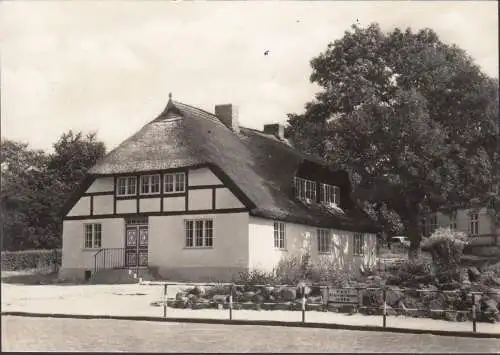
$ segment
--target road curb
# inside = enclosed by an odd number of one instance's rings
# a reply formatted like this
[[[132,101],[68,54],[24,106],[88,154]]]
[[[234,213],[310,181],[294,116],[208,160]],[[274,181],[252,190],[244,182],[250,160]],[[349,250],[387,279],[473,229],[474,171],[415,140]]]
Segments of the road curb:
[[[16,316],[27,317],[50,318],[90,319],[102,319],[161,322],[182,323],[195,323],[214,324],[237,325],[251,325],[274,326],[292,327],[313,328],[366,331],[391,332],[395,333],[418,334],[425,334],[443,336],[475,338],[493,338],[500,339],[500,333],[477,333],[461,331],[428,330],[390,327],[384,328],[380,326],[363,326],[327,323],[317,323],[309,322],[305,323],[299,322],[293,322],[257,320],[234,320],[214,319],[192,318],[175,318],[171,317],[167,318],[158,317],[136,316],[87,315],[66,314],[5,311],[7,312],[1,312],[1,316]]]

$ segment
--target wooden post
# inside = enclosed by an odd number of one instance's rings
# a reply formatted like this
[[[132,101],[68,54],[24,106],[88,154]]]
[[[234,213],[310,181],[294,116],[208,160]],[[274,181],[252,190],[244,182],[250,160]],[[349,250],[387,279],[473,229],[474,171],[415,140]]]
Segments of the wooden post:
[[[302,323],[305,323],[305,319],[306,305],[305,285],[302,285],[302,291],[301,289],[302,295],[302,301],[301,299],[302,305]]]
[[[386,328],[386,324],[387,306],[387,293],[385,287],[383,290],[383,298],[384,302],[383,307],[383,328]]]
[[[477,331],[476,316],[477,318],[476,311],[476,295],[474,294],[472,294],[472,303],[473,301],[472,310],[472,316],[473,332],[476,333]]]
[[[230,287],[229,304],[229,319],[232,320],[232,316],[233,302],[233,291],[234,289],[232,284]]]
[[[164,318],[167,318],[167,300],[168,292],[167,288],[168,284],[166,284],[164,285],[163,300],[163,306],[164,310],[163,314]]]

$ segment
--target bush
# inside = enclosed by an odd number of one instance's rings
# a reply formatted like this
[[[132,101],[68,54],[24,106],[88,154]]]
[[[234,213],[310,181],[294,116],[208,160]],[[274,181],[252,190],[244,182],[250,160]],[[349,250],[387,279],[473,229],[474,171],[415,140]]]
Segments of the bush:
[[[242,284],[250,286],[257,285],[268,285],[279,283],[279,279],[275,275],[275,274],[271,272],[267,272],[259,270],[251,270],[251,271],[239,273],[236,277],[233,278],[233,282],[237,284]]]
[[[454,267],[459,264],[463,255],[463,251],[468,242],[467,236],[461,232],[452,230],[448,228],[439,228],[429,237],[421,243],[421,247],[422,251],[430,253],[432,257],[434,264],[447,268]]]
[[[307,252],[298,255],[294,255],[288,256],[281,260],[280,261],[274,271],[274,275],[275,274],[280,283],[293,285],[305,280],[310,280],[313,272],[313,267],[311,263],[311,255]]]
[[[6,251],[1,253],[1,265],[2,271],[17,271],[29,269],[38,269],[57,268],[61,263],[61,249],[55,249],[53,250],[37,250],[15,251]]]

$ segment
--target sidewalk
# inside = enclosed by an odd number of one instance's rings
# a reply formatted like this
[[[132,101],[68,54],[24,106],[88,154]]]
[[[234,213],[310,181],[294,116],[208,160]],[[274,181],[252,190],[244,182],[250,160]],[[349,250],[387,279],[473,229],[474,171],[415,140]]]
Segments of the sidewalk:
[[[94,285],[60,286],[53,285],[37,286],[29,286],[2,284],[2,312],[17,312],[41,314],[51,314],[85,316],[94,316],[163,318],[163,307],[156,307],[150,306],[151,302],[162,300],[162,288],[158,286],[118,285]],[[472,322],[456,322],[399,316],[388,316],[387,321],[387,327],[394,328],[403,328],[423,332],[472,332]],[[326,325],[343,325],[359,328],[366,328],[382,327],[382,316],[368,316],[359,314],[349,315],[337,313],[308,311],[306,315],[306,323],[322,323]],[[255,322],[269,321],[295,324],[301,322],[301,311],[267,311],[233,310],[233,320]],[[184,319],[212,319],[220,322],[229,320],[229,311],[212,309],[196,310],[167,308],[167,318]],[[477,333],[491,333],[500,335],[500,324],[477,323]],[[174,297],[178,290],[171,287],[168,297]]]

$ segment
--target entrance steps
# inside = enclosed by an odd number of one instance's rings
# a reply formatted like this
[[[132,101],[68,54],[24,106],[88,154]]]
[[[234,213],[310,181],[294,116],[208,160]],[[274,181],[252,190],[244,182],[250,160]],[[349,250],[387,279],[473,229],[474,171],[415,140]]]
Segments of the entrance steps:
[[[138,283],[140,278],[144,281],[155,281],[159,278],[148,268],[139,268],[138,270],[134,269],[121,268],[119,269],[102,269],[93,274],[89,281],[90,284],[131,284]]]

